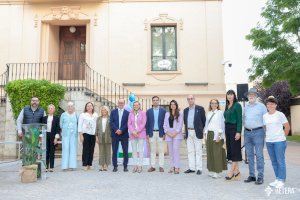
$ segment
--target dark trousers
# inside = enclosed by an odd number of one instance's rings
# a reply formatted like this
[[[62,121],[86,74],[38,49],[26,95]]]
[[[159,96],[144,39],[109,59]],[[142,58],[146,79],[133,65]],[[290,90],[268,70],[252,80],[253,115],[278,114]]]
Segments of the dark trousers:
[[[54,143],[55,135],[50,134],[52,133],[47,132],[46,150],[46,163],[47,169],[52,168],[54,168],[54,163],[55,151],[55,147]]]
[[[112,140],[112,146],[113,154],[112,158],[113,166],[116,167],[118,166],[117,161],[117,157],[119,145],[119,142],[121,142],[123,153],[123,166],[126,167],[127,167],[128,161],[128,138],[121,138],[113,137]]]
[[[233,161],[231,162],[235,162],[242,161],[241,146],[241,137],[239,140],[235,140],[235,136],[237,131],[237,126],[236,124],[226,123],[225,126],[226,145],[227,151],[227,159]]]
[[[84,137],[83,144],[82,158],[82,162],[83,166],[92,166],[94,152],[95,144],[95,135],[91,135],[84,133],[83,136]]]

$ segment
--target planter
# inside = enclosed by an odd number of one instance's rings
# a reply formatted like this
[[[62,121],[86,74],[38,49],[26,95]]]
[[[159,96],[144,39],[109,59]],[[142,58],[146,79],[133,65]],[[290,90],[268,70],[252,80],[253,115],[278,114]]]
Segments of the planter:
[[[29,183],[36,182],[37,180],[37,171],[38,165],[34,164],[35,165],[23,166],[20,174],[21,178],[21,182],[24,183]]]

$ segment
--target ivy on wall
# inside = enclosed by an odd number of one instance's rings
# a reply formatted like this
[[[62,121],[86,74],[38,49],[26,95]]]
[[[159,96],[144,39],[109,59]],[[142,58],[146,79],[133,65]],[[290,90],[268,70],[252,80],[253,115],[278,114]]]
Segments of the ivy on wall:
[[[56,108],[56,112],[58,112],[59,103],[64,97],[66,91],[65,87],[59,84],[55,84],[50,82],[46,80],[34,80],[31,79],[27,80],[17,80],[9,82],[6,86],[5,89],[10,100],[14,117],[16,120],[20,112],[26,105],[30,105],[31,98],[34,96],[39,98],[40,102],[40,107],[44,108],[46,112],[49,104],[53,104]]]

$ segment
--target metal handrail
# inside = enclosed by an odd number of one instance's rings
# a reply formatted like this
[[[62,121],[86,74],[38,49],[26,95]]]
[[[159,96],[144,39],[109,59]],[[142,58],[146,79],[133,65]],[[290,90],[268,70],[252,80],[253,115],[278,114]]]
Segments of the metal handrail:
[[[0,104],[2,104],[6,102],[6,97],[5,86],[7,83],[7,71],[6,71],[0,75]]]
[[[5,84],[10,81],[24,79],[47,80],[53,83],[58,83],[65,86],[69,90],[80,90],[85,92],[85,94],[95,98],[95,100],[111,108],[115,108],[117,104],[118,99],[122,98],[127,99],[132,92],[123,86],[115,82],[91,68],[86,62],[43,62],[39,63],[11,63],[7,64],[7,68],[6,72],[1,75],[0,80],[3,81],[4,85],[2,90],[0,90],[0,96],[2,91],[5,96],[6,96],[4,89]],[[143,110],[148,109],[151,105],[151,99],[147,98],[141,98],[137,96]],[[168,102],[167,101],[161,100],[162,105]]]

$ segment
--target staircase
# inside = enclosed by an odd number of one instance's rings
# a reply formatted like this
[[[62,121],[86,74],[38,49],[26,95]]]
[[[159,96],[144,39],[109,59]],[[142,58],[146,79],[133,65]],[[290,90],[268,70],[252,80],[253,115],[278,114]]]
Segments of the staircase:
[[[6,84],[8,79],[7,75],[7,71],[5,72],[4,73],[0,75],[0,106],[4,106],[3,105],[6,101],[6,94],[4,88]]]
[[[92,98],[95,103],[97,102],[103,105],[109,106],[111,109],[116,108],[118,99],[123,98],[126,100],[131,93],[131,91],[102,75],[90,67],[84,62],[63,62],[65,63],[57,62],[48,62],[44,63],[13,63],[7,64],[7,70],[0,77],[0,97],[1,103],[6,103],[6,95],[4,88],[8,81],[27,79],[42,80],[47,80],[51,82],[60,84],[66,87],[68,92],[77,91],[88,97]],[[151,98],[141,98],[137,96],[137,98],[141,104],[141,108],[144,110],[148,109],[151,105]],[[65,71],[69,74],[64,74],[65,72],[61,70],[63,68],[68,70]],[[74,73],[78,78],[72,79],[69,77],[74,77]],[[162,100],[161,104],[165,104],[168,102]]]
[[[48,62],[46,63],[13,63],[7,64],[5,72],[0,75],[0,160],[4,158],[16,158],[18,154],[18,138],[17,138],[15,121],[13,118],[10,104],[5,91],[5,86],[9,81],[30,79],[39,80],[47,80],[53,83],[61,84],[67,88],[65,98],[61,101],[60,106],[62,110],[66,109],[67,102],[71,100],[75,102],[75,109],[77,113],[83,112],[83,109],[86,102],[93,101],[97,111],[99,112],[99,107],[103,105],[110,107],[110,109],[116,108],[118,99],[122,98],[128,101],[128,98],[131,93],[128,89],[120,85],[99,73],[90,67],[84,62],[79,63],[71,62],[64,63],[56,62]],[[144,111],[150,107],[151,107],[151,99],[136,96],[141,105],[141,107]],[[168,101],[161,100],[161,104],[167,105]],[[65,71],[61,71],[62,67]]]

